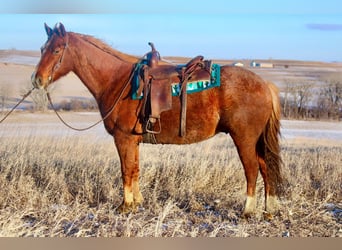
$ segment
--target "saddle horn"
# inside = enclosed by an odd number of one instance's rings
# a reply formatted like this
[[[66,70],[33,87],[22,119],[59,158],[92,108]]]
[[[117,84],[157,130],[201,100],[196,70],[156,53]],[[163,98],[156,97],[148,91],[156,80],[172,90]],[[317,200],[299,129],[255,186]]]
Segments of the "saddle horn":
[[[159,53],[155,48],[154,44],[151,42],[150,42],[147,44],[151,46],[151,50],[147,55],[147,63],[149,67],[153,68],[157,66],[158,64],[159,59],[160,61],[160,55]]]

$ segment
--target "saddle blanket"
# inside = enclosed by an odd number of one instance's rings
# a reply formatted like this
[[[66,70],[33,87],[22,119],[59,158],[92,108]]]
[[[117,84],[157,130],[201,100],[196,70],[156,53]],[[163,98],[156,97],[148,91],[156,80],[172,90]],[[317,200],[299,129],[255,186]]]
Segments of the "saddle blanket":
[[[218,64],[213,64],[211,65],[210,76],[211,74],[210,80],[204,80],[194,81],[195,82],[188,81],[186,89],[189,94],[202,91],[213,87],[217,87],[220,86],[220,65]],[[135,73],[132,83],[132,99],[135,100],[139,100],[143,98],[143,93],[139,96],[138,97],[137,90],[139,89],[140,83],[139,77],[139,73]],[[180,94],[181,89],[181,85],[178,81],[178,83],[173,83],[172,82],[170,91],[172,92],[172,96],[179,96]],[[139,72],[141,67],[146,63],[143,62],[138,65],[136,72]]]

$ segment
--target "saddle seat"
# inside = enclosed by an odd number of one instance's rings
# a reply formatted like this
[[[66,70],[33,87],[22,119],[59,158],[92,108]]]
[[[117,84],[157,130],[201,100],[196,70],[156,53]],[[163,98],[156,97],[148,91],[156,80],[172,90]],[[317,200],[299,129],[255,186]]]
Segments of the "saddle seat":
[[[186,114],[187,96],[186,87],[188,82],[204,80],[210,80],[210,75],[211,61],[204,61],[202,56],[197,56],[184,65],[177,65],[167,64],[161,61],[159,53],[155,48],[153,44],[149,43],[152,49],[146,56],[148,62],[140,70],[140,84],[137,92],[139,96],[143,91],[143,106],[140,114],[142,122],[144,126],[145,132],[156,134],[161,133],[160,114],[164,111],[170,110],[172,107],[172,85],[178,84],[180,89],[179,94],[181,100],[180,136],[185,136],[186,126]],[[159,129],[156,131],[152,130],[157,120],[159,123]]]

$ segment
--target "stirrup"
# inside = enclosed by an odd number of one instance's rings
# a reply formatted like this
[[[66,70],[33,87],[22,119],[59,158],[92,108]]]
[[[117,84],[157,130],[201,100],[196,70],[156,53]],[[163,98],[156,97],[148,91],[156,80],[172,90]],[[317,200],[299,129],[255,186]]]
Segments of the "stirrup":
[[[155,123],[154,121],[154,123],[150,121],[152,120],[148,119],[145,127],[146,132],[153,134],[159,134],[161,131],[161,125],[160,118],[150,117],[151,118],[155,119],[157,120],[159,124],[158,123],[159,127],[159,131],[150,130],[149,127],[149,125],[151,125]]]

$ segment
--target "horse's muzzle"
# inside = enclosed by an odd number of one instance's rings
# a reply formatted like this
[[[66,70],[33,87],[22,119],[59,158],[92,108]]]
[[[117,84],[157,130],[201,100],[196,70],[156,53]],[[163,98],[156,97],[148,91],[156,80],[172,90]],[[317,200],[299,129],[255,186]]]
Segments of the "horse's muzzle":
[[[43,89],[47,87],[48,83],[45,83],[42,78],[41,76],[37,76],[36,71],[32,73],[31,77],[31,81],[33,86],[38,89]],[[48,81],[50,81],[51,77],[49,77]]]

